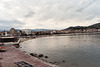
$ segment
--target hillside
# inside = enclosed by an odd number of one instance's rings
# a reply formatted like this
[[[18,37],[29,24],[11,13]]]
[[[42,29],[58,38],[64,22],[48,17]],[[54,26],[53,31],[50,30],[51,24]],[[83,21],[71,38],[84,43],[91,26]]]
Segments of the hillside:
[[[86,29],[87,27],[80,26],[76,26],[74,27],[70,27],[63,30],[67,30],[70,29],[75,30]]]
[[[70,29],[74,30],[78,30],[82,29],[80,30],[87,29],[93,28],[100,29],[100,23],[98,23],[88,26],[80,26],[70,27],[63,30],[69,30]]]
[[[95,23],[97,24],[94,24],[88,27],[91,28],[95,28],[100,29],[100,23]]]

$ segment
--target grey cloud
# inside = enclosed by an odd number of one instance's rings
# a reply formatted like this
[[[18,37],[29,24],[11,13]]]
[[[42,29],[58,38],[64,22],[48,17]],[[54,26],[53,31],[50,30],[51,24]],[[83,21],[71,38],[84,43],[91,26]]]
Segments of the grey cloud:
[[[5,25],[5,26],[9,26],[10,27],[10,26],[13,26],[13,27],[16,26],[16,27],[24,26],[26,28],[32,27],[32,28],[37,28],[37,27],[44,27],[44,28],[56,28],[57,25],[60,28],[64,26],[69,26],[71,23],[73,26],[74,24],[82,24],[82,23],[84,24],[85,23],[85,21],[88,21],[88,22],[91,21],[92,22],[91,20],[96,19],[97,17],[100,18],[99,16],[100,16],[99,14],[100,14],[100,9],[99,9],[100,7],[99,4],[100,2],[98,2],[99,0],[25,0],[23,1],[23,0],[2,0],[2,1],[5,1],[5,3],[1,5],[0,5],[0,19],[4,19],[4,18],[9,20],[0,20],[0,25]],[[18,19],[21,20],[21,21],[18,21],[18,20],[13,20],[17,18]],[[26,25],[24,25],[24,22]],[[22,23],[21,21],[23,21]],[[6,23],[7,25],[5,25]],[[25,20],[25,21],[22,20]],[[93,21],[95,23],[94,21]],[[10,24],[8,25],[8,24]],[[30,25],[32,25],[30,26]],[[61,26],[61,25],[63,25]],[[10,21],[9,21],[10,20]],[[33,22],[32,21],[33,21]]]
[[[34,16],[35,14],[35,12],[31,11],[30,11],[25,15],[23,16],[27,18]]]
[[[15,23],[16,24],[24,24],[20,21],[16,20],[0,20],[0,24],[5,24],[6,23],[11,24]]]
[[[84,19],[88,21],[94,19],[96,16],[97,15],[91,15],[85,18],[87,19]]]
[[[82,4],[83,2],[82,6],[84,7],[79,6],[82,7],[76,10],[78,12],[80,12],[84,10],[90,6],[94,3],[95,3],[96,0],[89,0],[85,1],[83,0]]]
[[[0,20],[0,26],[8,27],[9,28],[13,27],[16,28],[21,27],[25,24],[20,21],[16,20]]]

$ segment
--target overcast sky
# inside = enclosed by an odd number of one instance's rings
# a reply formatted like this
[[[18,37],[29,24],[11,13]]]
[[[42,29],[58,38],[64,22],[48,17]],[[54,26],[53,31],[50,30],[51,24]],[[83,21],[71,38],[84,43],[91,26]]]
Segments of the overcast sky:
[[[33,29],[39,28],[37,29],[45,29],[43,28],[50,29],[62,29],[66,28],[70,26],[79,26],[77,25],[83,26],[87,26],[95,23],[99,23],[100,21],[100,0],[0,0],[0,27],[3,28],[13,28],[11,27],[18,28],[22,28],[20,29],[24,28]]]

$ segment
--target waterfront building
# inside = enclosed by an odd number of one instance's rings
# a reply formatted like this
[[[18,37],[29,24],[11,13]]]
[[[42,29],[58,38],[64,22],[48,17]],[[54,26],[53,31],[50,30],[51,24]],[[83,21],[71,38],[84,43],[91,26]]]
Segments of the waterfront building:
[[[2,31],[4,32],[0,32],[0,36],[10,36],[10,32],[8,31]]]
[[[16,36],[17,34],[17,30],[16,30],[13,28],[10,29],[10,33],[12,36]]]
[[[28,29],[23,29],[22,32],[22,34],[26,34],[27,35],[32,34],[32,31]]]
[[[4,31],[4,36],[10,36],[10,32],[6,31]]]
[[[98,29],[98,32],[100,32],[100,29]]]

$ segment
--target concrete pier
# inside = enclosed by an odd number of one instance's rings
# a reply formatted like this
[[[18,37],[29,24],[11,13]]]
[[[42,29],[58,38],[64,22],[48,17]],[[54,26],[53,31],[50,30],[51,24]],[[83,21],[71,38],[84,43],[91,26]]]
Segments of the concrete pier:
[[[11,45],[10,45],[3,46],[6,48],[4,49],[8,51],[4,52],[0,52],[0,67],[18,67],[13,63],[23,61],[28,63],[34,66],[35,67],[59,67],[55,65],[54,65],[44,62],[43,61],[38,59],[34,57],[32,57],[17,49]],[[16,66],[13,66],[14,65]]]

